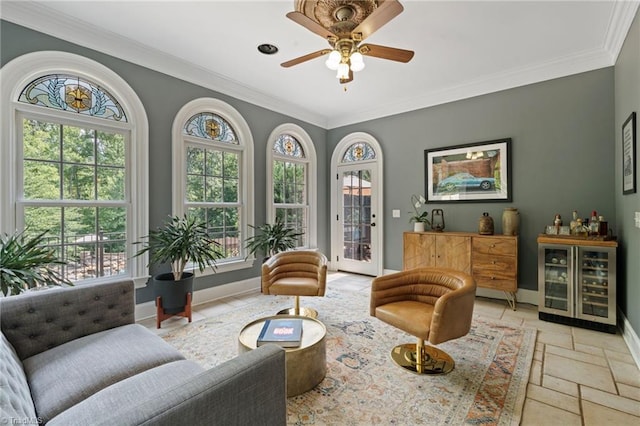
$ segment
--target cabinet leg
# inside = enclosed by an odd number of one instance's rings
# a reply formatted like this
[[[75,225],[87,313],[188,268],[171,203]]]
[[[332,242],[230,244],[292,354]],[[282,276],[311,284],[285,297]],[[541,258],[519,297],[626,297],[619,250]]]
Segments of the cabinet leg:
[[[517,306],[517,296],[516,292],[507,292],[505,291],[504,293],[506,297],[507,302],[511,308],[511,309],[515,311]]]

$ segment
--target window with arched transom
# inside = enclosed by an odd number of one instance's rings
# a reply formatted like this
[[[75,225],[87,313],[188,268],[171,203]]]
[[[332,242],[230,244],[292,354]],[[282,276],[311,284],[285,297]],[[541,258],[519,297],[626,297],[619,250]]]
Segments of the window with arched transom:
[[[0,229],[11,234],[15,228],[31,236],[44,233],[46,245],[54,250],[63,263],[57,266],[59,273],[71,282],[104,281],[126,277],[137,278],[139,285],[146,280],[146,257],[134,257],[133,242],[147,230],[147,155],[148,135],[146,113],[138,97],[126,82],[106,67],[86,58],[63,52],[35,52],[15,59],[2,69],[3,140],[10,141],[1,148],[0,171],[5,181],[0,188],[3,204],[0,210]]]
[[[317,246],[316,227],[317,220],[316,203],[316,152],[310,137],[302,128],[293,124],[283,124],[275,129],[271,134],[267,148],[267,168],[268,172],[267,185],[267,212],[268,222],[273,223],[277,220],[281,221],[286,226],[302,234],[298,242],[298,247],[313,248]]]
[[[231,106],[219,100],[211,98],[202,98],[193,101],[184,106],[174,119],[173,138],[174,183],[173,198],[173,215],[194,215],[206,224],[209,233],[220,245],[224,258],[217,261],[218,270],[223,271],[236,269],[248,266],[243,242],[246,238],[249,224],[253,222],[253,140],[248,125],[241,115]]]

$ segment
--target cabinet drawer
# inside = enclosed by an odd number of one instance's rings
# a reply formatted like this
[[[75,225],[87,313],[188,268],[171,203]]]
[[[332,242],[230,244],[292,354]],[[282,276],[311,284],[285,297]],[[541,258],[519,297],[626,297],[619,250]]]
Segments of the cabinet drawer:
[[[472,253],[479,253],[499,255],[510,255],[515,256],[516,252],[516,240],[508,238],[475,237],[472,240]]]
[[[478,253],[474,253],[472,268],[474,275],[483,273],[485,271],[492,274],[499,272],[503,276],[512,278],[516,278],[517,275],[516,260],[515,256],[501,256]]]
[[[511,279],[500,277],[497,273],[496,275],[478,274],[474,274],[477,286],[479,287],[498,290],[509,292],[517,292],[517,282],[515,279]]]

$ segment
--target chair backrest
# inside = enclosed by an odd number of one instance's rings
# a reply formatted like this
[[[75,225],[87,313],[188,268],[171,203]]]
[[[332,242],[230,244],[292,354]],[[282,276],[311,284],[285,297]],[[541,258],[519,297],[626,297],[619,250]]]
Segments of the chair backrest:
[[[326,284],[327,262],[326,256],[322,252],[307,250],[297,250],[278,253],[272,256],[263,263],[262,268],[262,289],[264,293],[268,293],[267,289],[271,284],[279,279],[295,277],[306,278],[317,280],[320,289],[319,294],[323,295]]]

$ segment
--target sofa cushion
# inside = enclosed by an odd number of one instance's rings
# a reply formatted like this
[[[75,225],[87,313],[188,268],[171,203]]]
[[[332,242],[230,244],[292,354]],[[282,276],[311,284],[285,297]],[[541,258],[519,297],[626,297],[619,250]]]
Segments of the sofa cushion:
[[[185,359],[180,353],[146,328],[138,324],[130,324],[79,338],[28,358],[23,361],[24,368],[32,395],[37,415],[46,422],[60,413],[101,390],[124,379],[168,362]]]
[[[0,335],[0,424],[10,424],[21,423],[37,424],[36,414],[25,374],[23,368],[22,363],[19,359],[14,349],[3,334]]]
[[[56,425],[67,426],[83,426],[96,423],[97,421],[108,422],[109,413],[115,413],[124,407],[128,407],[133,403],[150,399],[155,399],[177,384],[184,384],[191,378],[206,370],[193,361],[183,360],[164,364],[118,382],[96,393],[53,418],[47,425],[52,426]],[[96,413],[100,413],[100,420],[96,419]]]

